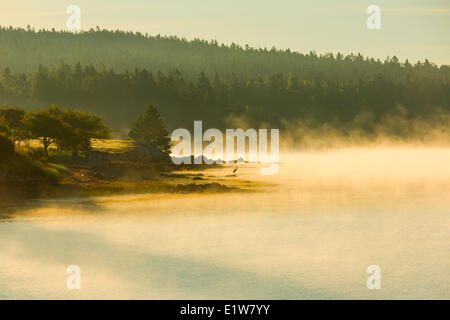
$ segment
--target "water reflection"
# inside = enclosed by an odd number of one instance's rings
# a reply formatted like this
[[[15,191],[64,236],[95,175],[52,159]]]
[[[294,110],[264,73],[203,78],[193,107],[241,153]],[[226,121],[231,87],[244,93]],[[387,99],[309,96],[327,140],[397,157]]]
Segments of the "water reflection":
[[[282,166],[278,176],[261,177],[254,166],[240,167],[238,178],[275,184],[257,193],[209,195],[134,195],[88,201],[40,202],[38,206],[16,208],[7,215],[9,223],[0,223],[0,298],[140,298],[158,299],[243,298],[266,299],[311,298],[449,298],[450,206],[448,195],[450,190],[450,150],[434,149],[382,149],[288,154],[281,156]],[[370,291],[366,288],[366,267],[373,264],[380,265],[382,272],[382,290]],[[69,291],[66,287],[66,267],[73,264],[80,265],[82,272],[82,290]],[[213,175],[227,177],[229,169],[211,170]]]

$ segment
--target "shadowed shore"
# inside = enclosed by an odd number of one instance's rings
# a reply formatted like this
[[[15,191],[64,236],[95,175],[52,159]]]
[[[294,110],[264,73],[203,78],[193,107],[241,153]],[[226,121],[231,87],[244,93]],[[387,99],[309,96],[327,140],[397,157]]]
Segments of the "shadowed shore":
[[[161,163],[131,162],[112,162],[108,167],[98,168],[76,164],[65,166],[55,167],[57,178],[43,173],[32,175],[26,177],[15,175],[3,176],[0,180],[0,211],[24,201],[40,199],[45,200],[79,198],[90,198],[131,194],[189,194],[199,193],[203,194],[210,193],[250,192],[260,185],[250,182],[237,179],[237,175],[218,177],[206,173],[210,170],[205,166],[192,167],[191,171],[186,168],[174,169],[173,165]],[[215,166],[211,168],[219,168]]]

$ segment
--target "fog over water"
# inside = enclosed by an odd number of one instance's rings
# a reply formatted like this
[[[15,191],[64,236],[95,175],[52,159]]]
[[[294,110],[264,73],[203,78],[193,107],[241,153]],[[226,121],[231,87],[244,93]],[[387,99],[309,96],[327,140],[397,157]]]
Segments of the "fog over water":
[[[239,167],[236,178],[227,177],[235,166],[206,172],[227,179],[263,182],[256,192],[191,195],[134,195],[86,200],[54,201],[40,202],[38,207],[18,207],[13,214],[4,214],[0,222],[0,299],[60,298],[189,299],[331,299],[380,298],[450,299],[450,149],[405,148],[350,149],[282,154],[279,175],[261,177],[258,166],[248,164]],[[66,269],[70,264],[81,267],[81,290],[68,290]],[[381,290],[368,290],[366,269],[369,265],[378,265],[381,269]]]

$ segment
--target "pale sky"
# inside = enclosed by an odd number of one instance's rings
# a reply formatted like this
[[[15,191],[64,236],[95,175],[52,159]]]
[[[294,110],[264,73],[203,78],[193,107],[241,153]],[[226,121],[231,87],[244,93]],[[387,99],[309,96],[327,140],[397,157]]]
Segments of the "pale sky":
[[[43,0],[39,1],[21,0],[0,0],[0,26],[25,26],[30,25],[36,28],[44,28],[66,29],[67,14],[66,9],[71,3],[81,7],[81,23],[84,30],[97,26],[103,28],[139,31],[143,33],[181,36],[188,38],[216,39],[220,43],[228,43],[234,42],[243,45],[247,44],[257,47],[274,47],[304,52],[314,50],[319,53],[327,52],[358,53],[371,57],[382,58],[395,55],[402,60],[408,58],[411,62],[427,59],[438,64],[450,64],[450,0],[245,0],[68,0]],[[381,9],[381,30],[368,30],[366,26],[367,15],[366,10],[369,5],[378,5]]]

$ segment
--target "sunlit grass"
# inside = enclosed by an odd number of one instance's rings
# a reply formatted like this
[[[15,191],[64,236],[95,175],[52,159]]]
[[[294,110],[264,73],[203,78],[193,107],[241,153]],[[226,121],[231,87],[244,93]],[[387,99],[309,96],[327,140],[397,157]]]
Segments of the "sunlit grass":
[[[131,140],[124,140],[104,139],[94,139],[96,140],[92,140],[92,149],[104,152],[108,152],[112,154],[117,154],[129,152],[134,150],[136,146],[135,142]]]
[[[108,152],[112,154],[117,154],[129,152],[134,150],[136,146],[135,142],[132,140],[105,139],[93,139],[91,142],[93,151],[96,150],[104,152]],[[21,149],[39,149],[43,147],[41,140],[30,140],[26,144],[21,146]],[[49,146],[49,151],[56,151],[56,146],[54,145]]]

